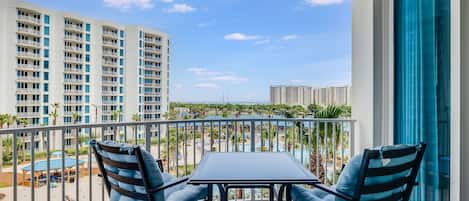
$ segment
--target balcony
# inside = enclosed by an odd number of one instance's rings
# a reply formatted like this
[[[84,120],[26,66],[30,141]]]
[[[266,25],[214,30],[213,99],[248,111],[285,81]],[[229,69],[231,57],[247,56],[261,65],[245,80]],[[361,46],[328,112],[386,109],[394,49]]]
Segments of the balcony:
[[[116,96],[119,95],[119,91],[105,90],[103,90],[102,93],[104,95],[112,96]]]
[[[117,63],[118,65],[117,61],[104,60],[103,62],[103,66],[112,67],[117,67]]]
[[[103,45],[104,47],[117,48],[119,47],[119,44],[116,42],[108,41],[104,40],[106,41],[103,41]]]
[[[42,102],[39,100],[18,100],[16,105],[19,106],[29,106],[34,105],[38,105]]]
[[[161,53],[161,49],[157,48],[145,47],[145,52],[154,53]]]
[[[78,197],[82,200],[100,200],[103,196],[107,199],[98,171],[97,163],[86,142],[91,138],[86,132],[93,131],[92,139],[113,140],[121,143],[140,144],[156,158],[161,158],[164,172],[179,177],[190,174],[207,152],[288,152],[302,164],[315,174],[323,167],[325,183],[332,184],[338,181],[333,176],[341,171],[341,165],[346,164],[352,153],[351,149],[352,145],[354,120],[346,119],[280,119],[266,118],[264,119],[204,119],[177,121],[155,121],[120,123],[56,126],[9,129],[0,130],[0,135],[7,137],[11,136],[15,133],[25,133],[23,139],[34,140],[38,137],[60,143],[56,145],[50,145],[49,149],[33,149],[25,151],[37,156],[24,164],[17,165],[20,157],[13,157],[13,167],[3,170],[12,172],[9,176],[12,182],[7,194],[6,200],[23,200],[31,200],[31,195],[40,196],[45,200],[51,200],[50,196],[61,196],[61,190],[53,187],[53,185],[64,186],[66,196],[74,200]],[[35,172],[51,176],[35,177],[28,173],[23,177],[20,173],[26,165],[39,163],[43,161],[50,163],[50,168],[42,169],[38,165],[30,166],[30,172]],[[67,141],[59,139],[70,139],[71,145],[66,145],[67,151],[51,152]],[[268,200],[267,196],[258,191],[254,191],[258,200]],[[12,143],[12,150],[17,150],[13,154],[18,156],[21,149],[17,148],[17,143]],[[49,159],[35,154],[39,151],[52,155]],[[65,175],[67,179],[59,180],[54,180],[59,175]],[[112,111],[105,111],[101,115],[112,115]],[[69,148],[83,151],[68,151]],[[322,136],[323,131],[331,134]],[[65,161],[65,166],[61,166],[61,161]],[[38,133],[38,135],[27,135],[31,133]],[[81,137],[85,140],[75,140]],[[326,132],[324,128],[331,128]],[[68,156],[64,159],[61,155]],[[318,161],[319,165],[312,161]],[[55,163],[59,164],[56,169]],[[62,132],[67,129],[67,133]]]
[[[36,83],[41,81],[40,77],[27,76],[23,76],[21,77],[17,77],[17,81],[26,82],[32,82]]]
[[[159,57],[149,56],[145,56],[144,59],[145,61],[156,62],[161,62],[161,58]]]
[[[83,37],[80,37],[72,35],[66,35],[64,38],[64,40],[72,42],[81,43],[83,42]]]
[[[116,81],[107,80],[103,80],[102,83],[103,86],[113,86],[118,85],[118,82]]]
[[[83,31],[83,26],[81,26],[73,24],[66,24],[65,27],[66,30],[75,32],[80,33]]]
[[[117,33],[118,32],[108,31],[103,31],[103,37],[106,37],[114,39],[118,39],[119,37]]]
[[[65,51],[75,53],[81,53],[83,52],[83,48],[71,46],[65,46]]]
[[[38,117],[42,114],[39,112],[18,112],[17,115],[18,118],[29,118]]]
[[[65,100],[64,103],[66,105],[80,105],[84,102],[81,100]]]
[[[104,105],[117,105],[118,104],[117,100],[103,100],[102,103]]]
[[[37,94],[41,93],[41,90],[37,88],[17,88],[16,91],[17,94]]]
[[[145,74],[145,79],[161,79],[161,75],[153,74]]]
[[[119,56],[120,55],[116,52],[110,51],[104,51],[103,53],[103,57],[107,57],[118,58]]]
[[[79,74],[83,73],[83,69],[81,68],[64,68],[64,72],[66,73],[70,73]]]
[[[115,77],[119,76],[119,73],[117,71],[105,70],[106,71],[102,71],[102,75],[104,76],[108,76]]]
[[[40,18],[36,18],[31,16],[22,15],[18,15],[18,21],[25,22],[30,24],[39,25],[41,24],[41,22]]]
[[[83,90],[64,90],[64,93],[68,95],[79,95],[83,94]]]
[[[17,52],[17,57],[25,58],[34,59],[38,59],[40,58],[40,54],[39,53],[27,52]]]
[[[32,70],[40,70],[40,66],[39,65],[27,64],[18,64],[17,69],[20,70],[27,70],[25,71]]]
[[[39,36],[41,34],[39,30],[34,30],[36,29],[30,28],[18,27],[18,28],[17,32],[23,34],[35,36]]]
[[[17,39],[17,44],[25,47],[40,48],[41,46],[40,42],[37,42],[33,40],[29,40],[19,39],[18,41]]]
[[[64,60],[65,62],[78,64],[83,62],[83,59],[82,58],[74,57],[65,57]]]
[[[160,43],[161,41],[154,39],[150,38],[146,38],[145,37],[144,42],[149,44],[156,45]]]
[[[64,79],[64,83],[69,84],[82,84],[83,82],[83,80],[81,79]]]
[[[155,87],[153,88],[157,87],[161,87],[161,84],[152,82],[153,83],[144,83],[144,86],[147,87]],[[153,93],[155,92],[150,92]]]

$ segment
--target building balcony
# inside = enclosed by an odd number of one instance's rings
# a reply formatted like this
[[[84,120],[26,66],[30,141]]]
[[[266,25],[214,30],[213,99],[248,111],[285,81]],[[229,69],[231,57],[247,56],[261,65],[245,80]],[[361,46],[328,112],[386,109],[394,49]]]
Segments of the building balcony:
[[[18,106],[24,106],[39,105],[41,104],[41,101],[39,100],[18,100],[16,104]]]
[[[144,86],[147,87],[161,87],[161,84],[157,83],[144,83]],[[152,93],[154,93],[153,91]]]
[[[81,26],[73,24],[66,24],[65,26],[65,30],[69,31],[78,32],[76,33],[81,33],[83,30],[83,26]]]
[[[37,117],[41,116],[41,113],[39,112],[18,112],[17,115],[18,118],[30,118]]]
[[[161,79],[161,75],[151,74],[145,74],[145,79]]]
[[[154,53],[161,53],[161,49],[157,48],[145,47],[145,52]]]
[[[104,47],[115,48],[119,48],[119,44],[117,42],[107,41],[103,41],[103,45]]]
[[[115,77],[119,76],[119,73],[117,71],[113,71],[105,70],[107,71],[102,71],[102,75],[105,76]]]
[[[41,34],[39,30],[34,30],[36,29],[30,28],[18,27],[17,33],[18,33],[34,36],[40,36]]]
[[[64,83],[69,84],[82,84],[84,80],[80,79],[64,79]]]
[[[23,22],[30,23],[28,24],[40,25],[41,23],[41,22],[40,18],[36,18],[31,16],[22,15],[18,15],[17,17],[18,21]]]
[[[83,59],[82,58],[72,57],[66,57],[65,56],[64,61],[70,63],[74,63],[78,64],[83,62]]]
[[[144,42],[149,44],[156,45],[161,43],[161,41],[154,39],[149,38],[145,38],[144,41]]]
[[[104,60],[102,64],[103,66],[112,67],[116,67],[118,63],[116,62],[118,61],[113,62],[115,61]]]
[[[40,70],[40,66],[31,64],[18,64],[17,69],[19,70],[23,70],[28,71],[28,70],[32,71],[30,70],[36,71]]]
[[[118,58],[119,56],[120,55],[116,52],[108,51],[104,51],[103,53],[103,57],[107,57]]]
[[[81,100],[65,100],[64,103],[66,105],[80,105],[84,102]]]
[[[102,103],[104,105],[117,105],[118,104],[117,100],[103,100]]]
[[[73,46],[65,46],[65,51],[75,53],[83,53],[83,48],[81,48]]]
[[[120,94],[119,91],[105,90],[103,90],[102,93],[104,95],[112,96],[116,96]]]
[[[41,78],[39,77],[27,76],[23,76],[25,77],[17,77],[17,81],[26,82],[32,82],[36,83],[41,81]]]
[[[66,35],[64,38],[64,40],[78,43],[82,43],[83,41],[83,37],[81,37],[70,35]]]
[[[145,61],[156,62],[161,62],[161,58],[159,57],[145,56],[144,59]]]
[[[37,42],[33,40],[29,40],[19,39],[18,41],[17,39],[17,44],[21,46],[28,47],[36,48],[40,48],[41,46],[40,42]]]
[[[41,93],[41,90],[40,89],[32,88],[17,88],[16,91],[17,94],[37,94]]]
[[[103,31],[103,37],[106,37],[114,39],[118,39],[119,37],[117,32],[109,31]]]
[[[27,52],[17,52],[17,57],[26,58],[34,59],[38,59],[40,58],[40,54],[39,53]]]
[[[79,95],[83,94],[84,91],[82,90],[64,90],[64,93],[68,95]]]
[[[103,86],[115,86],[119,84],[118,81],[103,80],[102,83]]]
[[[80,74],[84,73],[83,72],[83,69],[81,68],[75,68],[71,67],[73,68],[64,68],[64,73]]]

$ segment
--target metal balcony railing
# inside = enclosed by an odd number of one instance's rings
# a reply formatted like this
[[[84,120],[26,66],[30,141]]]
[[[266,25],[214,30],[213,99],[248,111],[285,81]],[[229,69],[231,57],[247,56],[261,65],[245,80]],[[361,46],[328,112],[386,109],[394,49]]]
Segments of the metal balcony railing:
[[[88,145],[88,141],[95,140],[101,141],[110,140],[122,143],[137,144],[142,146],[155,157],[163,160],[164,171],[175,176],[189,175],[197,166],[203,155],[207,152],[288,152],[321,179],[327,183],[331,184],[335,183],[342,166],[353,154],[353,141],[355,121],[350,119],[293,119],[277,118],[241,119],[227,119],[218,118],[214,119],[169,121],[92,124],[22,128],[0,129],[0,135],[4,139],[11,140],[11,156],[4,156],[12,166],[3,170],[11,172],[12,185],[6,196],[6,200],[51,200],[51,198],[63,200],[109,200],[101,178],[97,175],[99,171],[95,160]],[[29,138],[32,142],[36,135],[40,136],[39,148],[26,150],[20,148],[23,139]],[[255,190],[257,199],[267,200],[268,196],[260,191]],[[237,197],[237,193],[233,192],[232,197]],[[27,154],[32,157],[23,158]]]
[[[41,23],[40,18],[36,18],[31,16],[22,15],[18,15],[18,19],[20,20],[24,20],[30,22],[32,22],[36,24],[40,24]]]

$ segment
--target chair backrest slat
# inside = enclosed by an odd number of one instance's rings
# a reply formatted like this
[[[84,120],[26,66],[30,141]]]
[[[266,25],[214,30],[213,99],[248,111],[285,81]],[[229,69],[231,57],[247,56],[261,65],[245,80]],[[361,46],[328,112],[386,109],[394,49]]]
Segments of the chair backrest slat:
[[[133,163],[123,162],[116,161],[103,156],[102,159],[102,160],[104,163],[104,164],[118,168],[123,169],[138,171],[139,169],[139,167],[137,163]]]
[[[138,179],[126,177],[116,174],[110,171],[107,171],[107,175],[112,178],[118,181],[118,182],[122,182],[128,184],[139,186],[144,186],[143,180],[142,179]]]
[[[414,167],[415,165],[415,160],[408,162],[400,165],[388,167],[376,168],[368,168],[368,170],[366,173],[366,177],[384,176],[396,174],[410,169]]]
[[[115,185],[111,183],[111,188],[122,195],[135,199],[140,200],[149,200],[147,194],[144,194],[136,192],[132,192],[119,187],[120,186]]]
[[[98,145],[100,148],[102,150],[106,152],[113,153],[113,154],[128,155],[134,155],[134,152],[130,152],[126,150],[121,150],[121,148],[119,147],[110,146],[103,144],[99,143]]]
[[[413,188],[418,171],[426,148],[426,144],[422,143],[415,146],[409,146],[404,148],[400,148],[385,150],[372,150],[366,149],[363,156],[357,183],[357,187],[353,196],[354,200],[359,201],[362,196],[367,196],[367,199],[374,194],[387,192],[388,196],[380,199],[376,199],[372,201],[408,201]],[[371,160],[383,160],[398,161],[403,160],[404,163],[392,166],[376,167],[376,162],[371,163]],[[373,163],[373,167],[369,166]]]
[[[402,187],[408,183],[409,178],[407,177],[400,177],[400,178],[384,183],[368,185],[365,185],[363,189],[362,187],[361,193],[364,194],[370,194],[383,192],[392,190],[397,188]]]

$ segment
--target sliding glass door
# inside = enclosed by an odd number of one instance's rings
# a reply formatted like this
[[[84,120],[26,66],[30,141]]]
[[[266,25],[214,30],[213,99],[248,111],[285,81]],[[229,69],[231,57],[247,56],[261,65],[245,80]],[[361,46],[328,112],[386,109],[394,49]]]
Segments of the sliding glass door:
[[[450,0],[395,0],[395,28],[394,32],[395,50],[395,133],[394,139],[396,144],[413,144],[421,142],[428,143],[428,148],[422,166],[419,179],[420,185],[414,190],[412,198],[417,201],[449,200],[450,152],[450,28]]]

